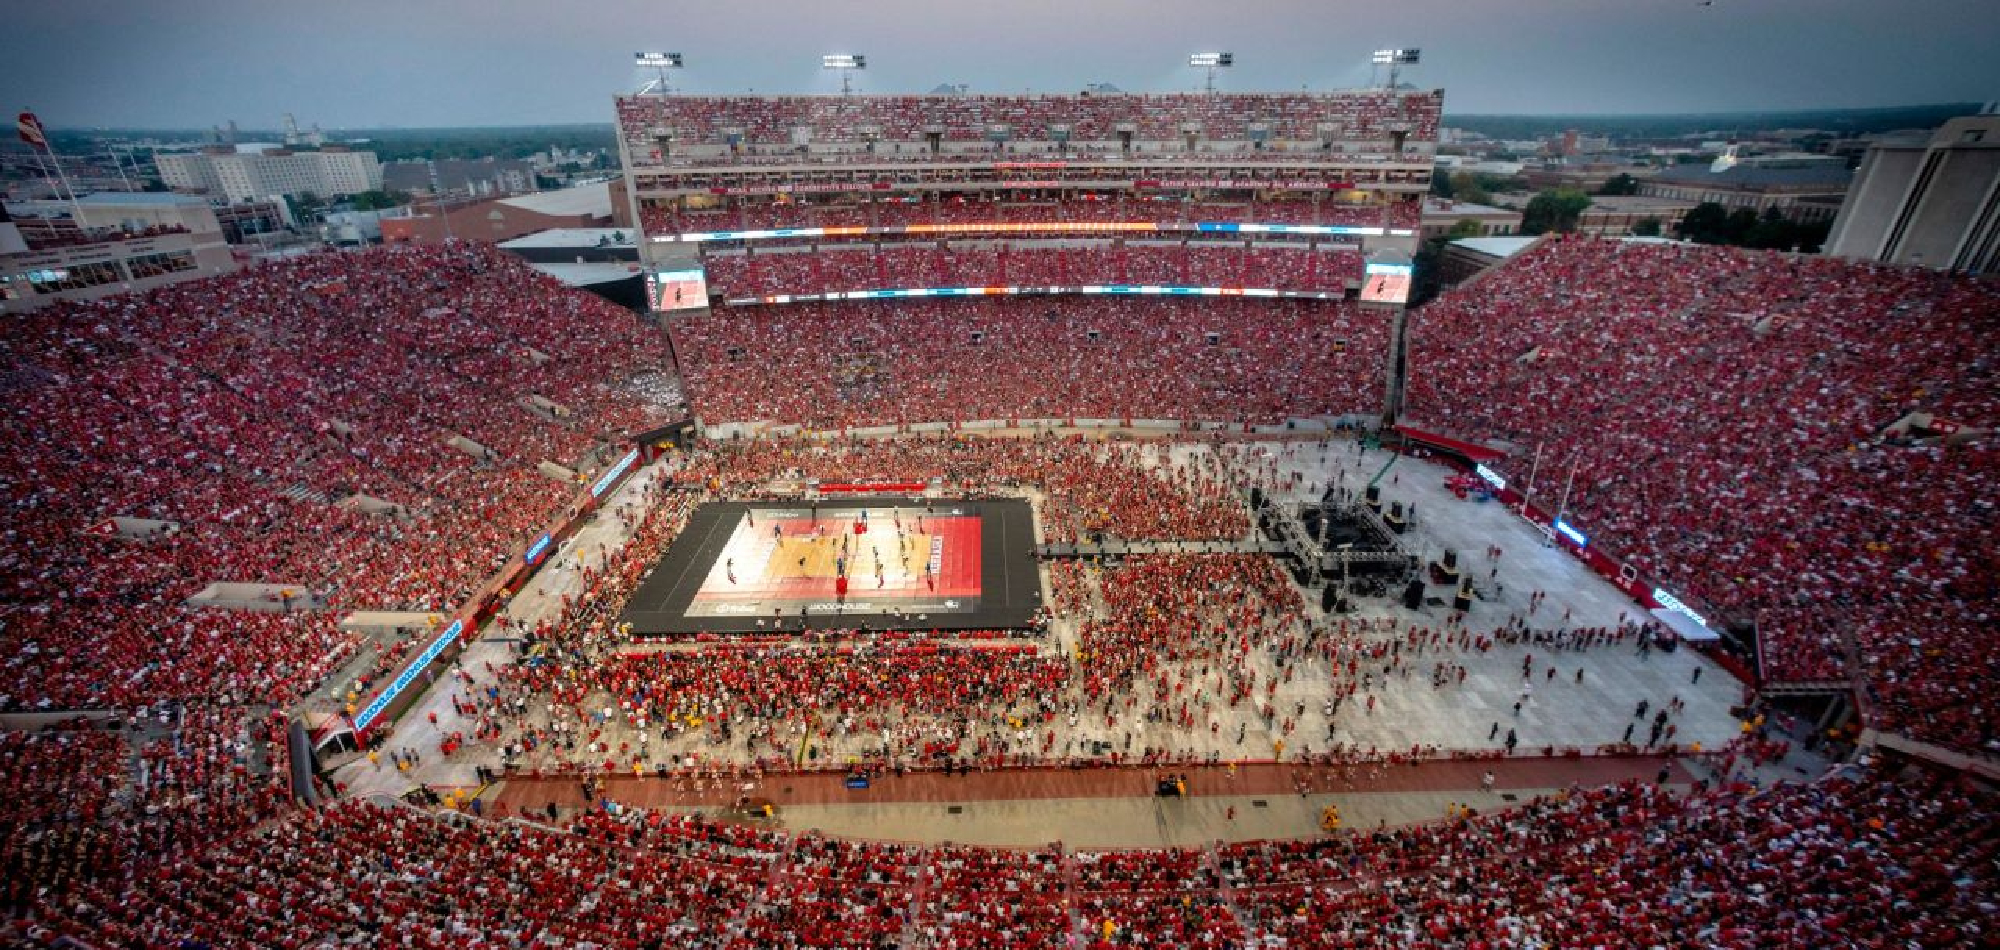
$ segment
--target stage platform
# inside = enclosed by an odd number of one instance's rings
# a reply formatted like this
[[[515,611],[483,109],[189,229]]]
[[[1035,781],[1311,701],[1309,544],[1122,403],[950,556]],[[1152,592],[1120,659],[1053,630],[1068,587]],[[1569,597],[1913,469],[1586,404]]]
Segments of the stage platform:
[[[1042,601],[1030,509],[1026,501],[907,498],[871,498],[820,501],[720,502],[703,505],[634,592],[619,620],[641,636],[867,627],[874,630],[1011,628],[1026,626]]]

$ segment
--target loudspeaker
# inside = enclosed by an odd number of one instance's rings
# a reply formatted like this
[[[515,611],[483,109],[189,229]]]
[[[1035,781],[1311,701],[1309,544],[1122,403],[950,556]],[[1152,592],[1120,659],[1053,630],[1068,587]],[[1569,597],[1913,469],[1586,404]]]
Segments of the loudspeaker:
[[[1366,487],[1365,498],[1366,502],[1373,506],[1379,506],[1380,502],[1380,492],[1379,485],[1372,484]]]
[[[1447,549],[1443,551],[1442,560],[1442,564],[1447,572],[1455,572],[1458,564],[1458,558],[1454,549]]]
[[[1321,607],[1323,611],[1330,612],[1334,610],[1339,598],[1338,588],[1330,584],[1323,589]]]
[[[1471,597],[1462,592],[1454,597],[1453,608],[1455,611],[1464,612],[1469,611],[1472,604]]]
[[[1412,580],[1407,585],[1403,595],[1403,604],[1406,608],[1414,610],[1421,608],[1424,598],[1425,586],[1421,580]]]
[[[1264,495],[1260,486],[1252,486],[1250,492],[1250,501],[1252,509],[1258,509],[1263,507],[1264,499]]]

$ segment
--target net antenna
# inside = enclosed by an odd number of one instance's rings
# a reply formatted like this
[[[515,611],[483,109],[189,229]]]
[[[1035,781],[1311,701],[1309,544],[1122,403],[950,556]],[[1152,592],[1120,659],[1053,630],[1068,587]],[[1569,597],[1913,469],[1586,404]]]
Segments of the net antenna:
[[[1394,89],[1398,86],[1400,67],[1407,65],[1417,65],[1420,61],[1420,49],[1416,48],[1397,48],[1375,50],[1371,59],[1379,74],[1379,66],[1389,65],[1388,82],[1387,88]]]
[[[1205,93],[1212,96],[1215,92],[1215,81],[1218,69],[1233,67],[1233,53],[1223,52],[1191,53],[1188,63],[1189,67],[1206,69]]]
[[[822,56],[822,69],[837,70],[841,72],[842,90],[842,96],[852,95],[852,75],[854,71],[866,69],[866,55],[856,54],[828,54]]]
[[[656,92],[660,94],[668,94],[673,91],[668,79],[668,69],[678,70],[683,67],[682,54],[665,52],[637,52],[634,61],[636,66],[643,69],[648,68],[656,70],[657,78],[650,81],[638,91],[642,94]]]

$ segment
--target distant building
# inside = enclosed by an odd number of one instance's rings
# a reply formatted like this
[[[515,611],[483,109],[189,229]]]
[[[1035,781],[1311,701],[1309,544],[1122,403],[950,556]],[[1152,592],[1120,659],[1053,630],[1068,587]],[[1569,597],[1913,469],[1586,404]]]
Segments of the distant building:
[[[1879,141],[1867,151],[1829,237],[1826,253],[1837,256],[1987,274],[2000,272],[2000,114],[1955,118],[1927,137]]]
[[[476,197],[497,197],[534,192],[537,188],[534,164],[525,160],[488,158],[476,160],[396,161],[383,166],[383,186],[389,190],[421,195],[464,195]]]
[[[276,148],[254,153],[237,151],[233,146],[221,146],[190,153],[162,153],[154,160],[164,183],[177,190],[200,192],[234,202],[308,193],[324,197],[381,189],[383,182],[382,168],[373,152],[357,152],[333,145],[313,152]]]
[[[294,115],[288,112],[283,115],[284,144],[289,147],[309,147],[316,148],[325,144],[325,135],[316,123],[310,131],[302,131],[298,126]]]
[[[1609,180],[1621,174],[1630,175],[1643,181],[1651,173],[1650,169],[1619,162],[1596,161],[1524,167],[1518,176],[1524,185],[1534,190],[1571,189],[1593,192],[1602,189]]]
[[[548,229],[606,227],[613,221],[609,184],[602,182],[566,189],[485,201],[459,202],[434,202],[406,217],[384,218],[380,223],[384,243],[438,243],[448,238],[500,242]]]
[[[1759,160],[1740,160],[1721,171],[1711,171],[1708,165],[1679,165],[1664,170],[1654,177],[1640,180],[1639,195],[1696,203],[1715,203],[1731,209],[1747,207],[1760,213],[1774,207],[1791,220],[1802,223],[1832,219],[1853,175],[1838,160],[1826,161],[1824,156],[1810,156],[1788,163],[1773,157]]]
[[[1576,232],[1605,237],[1621,237],[1632,234],[1633,227],[1649,219],[1659,221],[1662,234],[1672,234],[1696,202],[1643,195],[1631,196],[1610,196],[1592,195],[1590,205],[1579,216]]]
[[[113,193],[81,197],[82,222],[70,202],[32,202],[0,206],[0,312],[26,312],[62,299],[89,299],[231,272],[240,267],[206,201],[189,196],[158,193]]]
[[[1495,236],[1516,234],[1520,228],[1522,216],[1518,211],[1465,202],[1456,202],[1428,196],[1424,202],[1421,221],[1421,235],[1424,241],[1446,236],[1458,222],[1469,219],[1480,225],[1479,236]]]

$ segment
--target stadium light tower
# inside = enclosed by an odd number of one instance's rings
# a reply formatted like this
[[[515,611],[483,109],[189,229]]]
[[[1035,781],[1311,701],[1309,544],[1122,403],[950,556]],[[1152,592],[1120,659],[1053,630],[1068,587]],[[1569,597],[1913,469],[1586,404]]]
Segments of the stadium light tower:
[[[1388,87],[1392,89],[1396,87],[1401,65],[1417,65],[1420,60],[1420,49],[1416,48],[1378,49],[1373,54],[1372,62],[1376,66],[1386,65],[1390,66]]]
[[[866,69],[866,56],[858,54],[830,54],[822,56],[822,68],[841,71],[842,87],[842,95],[852,94],[851,76],[853,71]]]
[[[652,52],[637,52],[635,56],[635,65],[641,68],[651,68],[657,70],[658,78],[640,90],[641,93],[656,90],[664,94],[672,91],[667,78],[667,69],[679,69],[683,67],[683,59],[680,53]]]
[[[1215,91],[1216,70],[1233,66],[1233,54],[1228,52],[1192,53],[1189,58],[1189,67],[1206,68],[1206,82],[1205,89],[1207,94],[1213,95]]]

